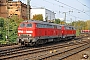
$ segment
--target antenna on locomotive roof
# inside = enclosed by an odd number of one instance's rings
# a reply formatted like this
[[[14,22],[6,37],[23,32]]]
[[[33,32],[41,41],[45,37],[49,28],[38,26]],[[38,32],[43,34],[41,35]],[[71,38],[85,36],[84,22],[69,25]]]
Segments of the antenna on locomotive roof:
[[[48,21],[44,21],[42,22],[46,22]]]
[[[47,21],[50,23],[54,23],[54,21],[50,20]]]

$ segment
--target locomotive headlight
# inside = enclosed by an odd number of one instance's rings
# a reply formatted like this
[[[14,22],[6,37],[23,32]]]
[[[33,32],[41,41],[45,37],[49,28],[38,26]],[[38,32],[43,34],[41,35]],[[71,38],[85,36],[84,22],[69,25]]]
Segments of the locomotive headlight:
[[[24,39],[21,40],[24,41]]]
[[[20,37],[20,34],[19,35]]]
[[[29,36],[32,36],[32,34],[29,34]]]

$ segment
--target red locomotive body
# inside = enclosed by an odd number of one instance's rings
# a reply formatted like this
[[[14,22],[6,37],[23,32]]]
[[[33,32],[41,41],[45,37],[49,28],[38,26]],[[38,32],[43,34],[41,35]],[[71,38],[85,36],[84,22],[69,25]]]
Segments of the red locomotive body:
[[[70,27],[73,29],[67,29],[67,26],[57,24],[51,23],[40,21],[27,20],[27,21],[22,22],[18,28],[18,42],[22,44],[23,45],[31,45],[31,46],[39,44],[43,44],[47,42],[55,41],[59,41],[63,38],[66,38],[69,37],[67,38],[71,37],[69,38],[74,37],[75,37],[75,33],[76,35],[74,27]]]
[[[62,38],[64,38],[68,40],[69,39],[77,37],[76,36],[76,31],[74,27],[72,26],[70,26],[62,25],[62,29],[61,27],[62,31]]]
[[[56,24],[46,22],[38,21],[33,21],[30,20],[22,22],[18,28],[18,39],[19,43],[23,44],[22,45],[26,44],[33,45],[37,44],[41,44],[52,41],[56,41],[56,39],[59,40],[57,39],[62,37],[61,32],[61,26],[59,26]]]

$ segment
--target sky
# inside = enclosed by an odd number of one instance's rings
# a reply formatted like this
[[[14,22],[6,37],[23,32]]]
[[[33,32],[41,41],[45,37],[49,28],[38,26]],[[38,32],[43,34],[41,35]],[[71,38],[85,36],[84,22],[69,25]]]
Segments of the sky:
[[[55,12],[56,14],[55,13],[55,18],[65,19],[63,18],[65,18],[65,14],[62,12],[66,12],[66,22],[78,21],[79,20],[85,21],[90,20],[90,0],[30,0],[31,9],[32,8],[38,8],[43,7],[50,10]],[[26,4],[27,4],[27,0],[19,0],[21,1]],[[16,1],[18,0],[13,0]]]

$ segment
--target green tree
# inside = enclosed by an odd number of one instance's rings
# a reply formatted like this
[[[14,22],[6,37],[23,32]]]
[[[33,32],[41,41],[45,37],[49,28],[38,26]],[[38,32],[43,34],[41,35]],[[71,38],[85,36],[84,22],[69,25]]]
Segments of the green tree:
[[[37,14],[33,15],[33,20],[38,20],[43,21],[43,17],[42,14],[38,14],[36,15]]]
[[[3,27],[4,25],[4,19],[2,18],[0,18],[0,27]]]
[[[64,25],[65,23],[66,25],[65,21],[60,21],[60,24]]]
[[[76,29],[77,33],[75,34],[80,35],[80,31],[83,30],[87,29],[87,25],[85,21],[81,21],[80,20],[72,22],[72,27],[73,25]]]
[[[4,23],[4,19],[2,18],[0,18],[0,40],[3,39],[3,35]]]
[[[3,31],[4,35],[3,33],[4,37],[3,37],[5,41],[6,37],[7,36],[8,36],[8,40],[11,42],[12,42],[16,41],[17,35],[17,29],[21,21],[22,23],[23,19],[17,17],[17,16],[13,16],[10,18],[4,19],[4,23],[5,21],[4,26],[4,33]]]
[[[55,19],[55,23],[58,24],[60,24],[60,19]]]
[[[89,31],[90,29],[90,20],[88,20],[86,21],[87,27],[86,27]]]
[[[15,42],[17,37],[17,29],[21,21],[22,23],[23,19],[21,18],[16,17],[18,16],[13,16],[9,18],[0,18],[0,43],[3,42],[7,42],[7,41],[11,42]],[[6,39],[6,36],[8,36],[8,39]],[[8,33],[9,31],[9,35]]]
[[[23,19],[16,17],[18,16],[13,16],[12,18],[8,19],[9,21],[9,41],[13,42],[14,41],[16,40],[17,36],[17,29],[21,21],[22,23]]]

